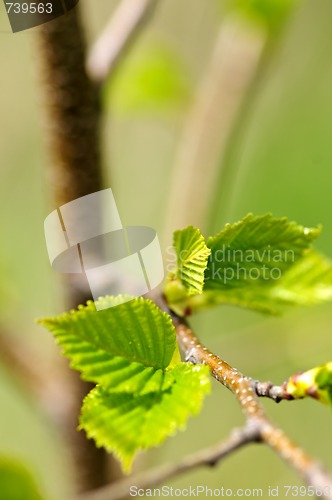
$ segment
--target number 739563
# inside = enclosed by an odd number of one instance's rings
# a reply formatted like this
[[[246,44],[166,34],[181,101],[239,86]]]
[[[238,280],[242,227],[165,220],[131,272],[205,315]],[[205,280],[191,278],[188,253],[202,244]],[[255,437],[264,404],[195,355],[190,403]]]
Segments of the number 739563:
[[[45,14],[43,13],[50,14],[53,10],[53,6],[51,2],[45,3],[41,2],[37,2],[29,3],[28,2],[22,3],[12,3],[6,2],[7,13],[22,14],[28,14],[26,13],[35,14],[33,13]]]

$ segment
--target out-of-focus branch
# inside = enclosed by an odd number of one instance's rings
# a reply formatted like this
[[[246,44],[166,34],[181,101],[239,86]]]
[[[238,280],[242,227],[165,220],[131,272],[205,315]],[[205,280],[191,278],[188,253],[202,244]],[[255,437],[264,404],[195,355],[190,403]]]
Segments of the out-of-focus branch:
[[[100,148],[100,120],[101,116],[98,91],[87,75],[85,67],[86,53],[85,41],[79,15],[80,9],[76,7],[66,14],[42,26],[39,32],[42,75],[45,81],[48,118],[47,122],[52,160],[52,167],[47,172],[49,179],[49,189],[56,207],[80,197],[102,189],[102,174]],[[67,376],[66,383],[63,387],[69,397],[65,402],[61,399],[57,400],[62,428],[71,453],[73,469],[75,474],[77,491],[86,491],[103,485],[111,479],[107,477],[106,456],[104,451],[96,448],[94,443],[86,438],[85,434],[77,431],[78,418],[82,399],[92,386],[82,382],[76,372],[69,370],[67,362],[63,370]],[[74,275],[63,275],[64,289],[67,298],[66,303],[68,308],[76,307],[90,298],[90,291],[84,285],[79,286]]]
[[[156,486],[172,478],[204,466],[214,466],[231,454],[242,447],[252,442],[256,442],[260,441],[259,431],[252,425],[250,424],[245,427],[240,429],[235,429],[231,434],[227,440],[192,454],[184,458],[179,463],[164,465],[143,473],[124,479],[113,484],[90,493],[81,495],[78,500],[124,500],[129,497],[130,487],[134,485],[138,489],[142,490]]]
[[[208,208],[214,193],[214,186],[220,175],[220,166],[239,112],[256,74],[267,38],[265,33],[252,26],[228,16],[224,21],[221,27],[210,59],[196,97],[186,119],[175,160],[171,185],[171,190],[166,215],[165,241],[169,241],[174,230],[192,223],[203,230],[207,227]]]
[[[100,146],[101,111],[100,100],[100,73],[88,73],[86,67],[86,48],[83,29],[80,21],[79,6],[66,14],[42,26],[40,30],[40,47],[47,98],[49,138],[53,165],[49,172],[49,183],[54,200],[57,207],[103,188]],[[88,440],[83,432],[76,432],[82,399],[92,386],[81,381],[77,372],[69,371],[66,366],[67,379],[66,390],[70,397],[70,401],[59,401],[60,411],[58,412],[70,446],[77,479],[77,491],[89,491],[119,477],[120,473],[118,465],[111,460],[112,466],[107,468],[105,463],[110,461],[104,450],[98,449],[92,440]],[[96,62],[98,72],[101,67],[107,72],[111,70],[137,34],[158,0],[136,0],[123,2],[111,24],[93,50],[88,65],[90,71],[92,62]],[[83,275],[68,275],[63,276],[68,308],[74,308],[91,297],[90,291]]]
[[[24,382],[24,386],[28,388],[32,393],[39,392],[40,388],[44,385],[45,377],[43,371],[43,369],[37,361],[36,363],[36,354],[30,352],[25,344],[23,349],[22,346],[10,333],[1,331],[0,336],[0,360],[13,374],[16,380],[20,383]]]
[[[63,419],[63,412],[70,404],[71,400],[71,396],[63,389],[66,385],[66,378],[58,363],[50,363],[47,361],[25,342],[16,338],[10,333],[1,331],[0,336],[0,361],[8,371],[13,379],[17,384],[19,388],[23,389],[23,394],[33,399],[33,403],[36,404],[43,414],[47,416],[56,425],[61,423]]]
[[[159,0],[122,0],[118,8],[110,20],[103,32],[97,40],[92,48],[87,61],[87,69],[91,79],[98,83],[103,82],[110,73],[112,73],[117,66],[118,62],[127,50],[129,46],[133,43],[143,27],[153,13]]]

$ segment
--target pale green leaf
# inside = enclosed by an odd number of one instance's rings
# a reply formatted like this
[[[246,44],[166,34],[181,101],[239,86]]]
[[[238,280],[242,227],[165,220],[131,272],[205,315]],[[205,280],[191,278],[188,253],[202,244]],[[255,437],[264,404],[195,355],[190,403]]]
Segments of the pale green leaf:
[[[251,285],[265,286],[278,279],[289,269],[304,256],[311,244],[320,234],[320,228],[306,228],[290,221],[286,218],[275,218],[269,214],[256,217],[250,214],[239,222],[232,224],[227,224],[224,229],[217,236],[208,238],[207,245],[211,250],[211,254],[205,274],[205,283],[204,290],[228,290],[232,288],[242,288]]]
[[[290,304],[308,305],[328,301],[332,299],[332,264],[327,258],[314,251],[310,251],[279,280],[276,283],[271,290],[271,299],[277,300]]]
[[[67,313],[54,318],[47,318],[40,321],[53,333],[64,354],[72,360],[71,367],[81,371],[83,379],[113,387],[113,390],[126,391],[153,391],[159,388],[163,383],[163,370],[169,365],[173,356],[176,344],[174,327],[169,316],[161,311],[152,301],[141,298],[134,298],[129,301],[113,307],[97,311],[93,302],[89,302],[87,306],[80,306],[78,310]],[[113,305],[118,303],[120,298],[108,298],[99,299]]]
[[[190,295],[202,292],[204,284],[204,273],[206,269],[208,260],[210,253],[210,249],[206,246],[204,238],[198,229],[190,226],[185,229],[174,232],[174,246],[177,258],[177,263],[176,276],[185,287],[188,295]]]
[[[98,446],[103,446],[117,455],[126,470],[128,470],[135,454],[139,450],[160,444],[165,438],[184,426],[189,415],[196,414],[199,410],[203,396],[209,389],[209,371],[206,367],[189,365],[180,361],[178,349],[175,342],[175,330],[169,315],[165,314],[150,300],[138,298],[122,303],[123,297],[108,297],[100,299],[103,306],[114,306],[97,311],[94,303],[90,302],[86,307],[80,306],[77,311],[40,321],[51,330],[67,356],[72,360],[72,367],[81,371],[83,378],[100,384],[85,398],[82,410],[81,425],[87,432],[88,436],[94,438]]]
[[[167,389],[145,394],[139,394],[117,393],[98,387],[91,391],[84,401],[80,423],[80,427],[86,431],[89,438],[93,438],[98,446],[103,447],[117,456],[123,465],[125,471],[129,471],[133,460],[137,452],[161,444],[167,437],[175,434],[177,430],[183,429],[190,415],[195,415],[199,412],[204,395],[209,391],[210,385],[209,371],[207,367],[181,363],[165,373]]]
[[[247,287],[232,287],[217,290],[209,290],[205,292],[200,296],[194,297],[187,302],[186,306],[193,310],[208,306],[219,304],[231,304],[267,313],[278,314],[282,311],[285,306],[297,305],[301,305],[305,306],[328,301],[332,299],[332,265],[330,261],[314,251],[310,251],[287,271],[277,280],[271,280],[264,286],[254,284],[249,282]]]

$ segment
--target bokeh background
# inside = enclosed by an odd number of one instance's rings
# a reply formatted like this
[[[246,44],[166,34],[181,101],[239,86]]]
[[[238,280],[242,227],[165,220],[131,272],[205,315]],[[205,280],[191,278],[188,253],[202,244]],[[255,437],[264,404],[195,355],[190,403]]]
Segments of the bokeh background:
[[[259,214],[270,212],[312,226],[322,222],[324,229],[317,248],[332,258],[332,57],[332,4],[323,0],[300,0],[280,28],[270,30],[270,46],[234,128],[223,163],[223,169],[209,197],[210,214],[205,221],[204,234],[216,232],[227,222],[234,222],[249,212]],[[114,81],[104,92],[105,113],[103,141],[105,171],[125,224],[152,226],[162,235],[166,224],[169,196],[174,187],[174,161],[188,111],[192,105],[197,88],[203,77],[221,25],[230,13],[230,6],[220,0],[161,0],[154,17],[121,64]],[[35,324],[35,318],[62,312],[64,307],[59,279],[49,266],[43,235],[43,221],[51,208],[46,137],[46,124],[36,29],[13,35],[1,4],[0,27],[1,92],[0,97],[0,204],[1,208],[0,287],[1,334],[10,336],[50,364],[59,354],[49,333]],[[332,342],[331,331],[332,305],[320,305],[309,309],[296,308],[283,317],[272,318],[227,306],[204,312],[192,322],[206,344],[243,372],[253,377],[280,383],[292,373],[331,360]],[[0,362],[0,455],[19,460],[29,468],[44,498],[56,500],[67,498],[70,490],[68,466],[58,429],[50,423],[10,369]],[[199,470],[166,484],[181,487],[200,484],[211,487],[260,488],[279,485],[279,498],[286,498],[282,486],[302,484],[300,480],[270,449],[258,445],[248,447],[211,470]],[[217,383],[200,416],[190,420],[186,431],[169,440],[160,448],[148,452],[139,460],[138,469],[170,461],[226,437],[233,425],[241,425],[243,419],[235,399]],[[271,417],[308,451],[332,469],[331,410],[313,401],[275,404],[264,400]],[[112,0],[80,0],[89,42],[97,37],[117,3]],[[259,29],[259,19],[246,20]]]

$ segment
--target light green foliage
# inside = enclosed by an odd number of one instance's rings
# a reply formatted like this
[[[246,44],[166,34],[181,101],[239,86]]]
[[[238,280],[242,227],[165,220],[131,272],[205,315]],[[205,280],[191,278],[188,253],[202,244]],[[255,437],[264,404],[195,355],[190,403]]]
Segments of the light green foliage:
[[[129,56],[116,75],[105,84],[104,99],[106,103],[110,101],[113,109],[123,112],[139,112],[149,110],[169,109],[183,104],[189,98],[189,84],[185,75],[184,69],[178,55],[169,47],[154,41],[140,46],[133,54]]]
[[[178,301],[188,296],[202,292],[204,284],[204,273],[206,269],[209,255],[211,250],[206,246],[204,238],[198,229],[190,226],[183,230],[175,231],[173,242],[177,260],[175,271],[169,274],[165,288],[166,297],[171,301],[175,298]]]
[[[257,217],[250,214],[236,224],[228,224],[218,235],[208,238],[206,245],[211,251],[204,277],[205,282],[202,294],[190,297],[189,294],[180,296],[173,295],[171,305],[176,312],[183,314],[187,311],[214,304],[228,303],[268,313],[279,313],[284,305],[300,304],[307,305],[332,299],[332,267],[330,262],[312,249],[311,245],[320,233],[320,228],[306,228],[284,218],[274,218],[269,214]]]
[[[290,379],[286,382],[285,387],[286,392],[295,399],[301,399],[305,397],[311,397],[325,404],[332,405],[332,361],[322,366],[311,369],[307,371],[296,374],[290,377]]]
[[[190,226],[185,229],[174,232],[174,245],[177,257],[177,267],[176,276],[180,279],[187,290],[189,295],[202,292],[204,283],[204,273],[206,269],[209,256],[211,252],[209,248],[206,246],[204,238],[198,229]]]
[[[125,471],[130,470],[133,458],[137,451],[161,444],[169,436],[174,435],[177,430],[184,427],[189,416],[199,412],[203,397],[210,387],[207,368],[202,366],[195,366],[185,363],[180,363],[165,373],[163,385],[153,392],[129,393],[124,392],[118,393],[98,387],[90,392],[84,401],[81,418],[81,428],[86,430],[88,437],[93,437],[98,446],[104,446],[108,451],[112,451],[121,461]]]
[[[0,457],[0,498],[4,500],[43,500],[32,477],[27,469],[22,464],[11,459]]]
[[[261,286],[265,285],[276,276],[290,269],[303,256],[310,245],[319,235],[320,229],[313,229],[305,228],[287,220],[287,218],[274,218],[269,214],[257,217],[249,214],[242,220],[234,224],[227,224],[224,229],[217,236],[208,238],[207,244],[211,251],[211,257],[205,275],[205,290],[243,287],[244,283],[257,283]],[[256,272],[258,267],[266,272]]]
[[[87,431],[89,437],[93,437],[99,446],[104,446],[115,453],[121,459],[124,469],[129,470],[135,453],[140,449],[159,444],[168,436],[175,433],[177,427],[183,427],[190,414],[197,414],[203,397],[209,386],[208,370],[203,367],[196,368],[179,362],[179,357],[174,327],[169,316],[161,311],[152,301],[137,297],[122,304],[122,297],[105,297],[100,299],[107,308],[97,311],[93,302],[89,302],[86,307],[80,306],[76,311],[53,318],[48,318],[41,321],[54,335],[66,356],[71,359],[71,367],[80,371],[84,379],[99,384],[87,397],[82,408],[81,427]],[[162,419],[162,412],[167,412]]]
[[[112,452],[119,458],[125,471],[129,471],[134,457],[139,451],[161,444],[166,438],[185,426],[188,417],[199,412],[202,401],[210,386],[208,368],[181,362],[174,327],[170,316],[164,313],[149,299],[118,296],[101,298],[99,312],[92,301],[77,310],[54,318],[40,320],[54,335],[63,352],[71,361],[71,366],[81,372],[83,379],[98,384],[84,400],[79,426],[101,446]],[[308,304],[332,299],[332,268],[330,262],[313,250],[311,245],[320,233],[320,228],[306,228],[284,218],[274,218],[269,214],[257,217],[250,214],[235,224],[227,224],[221,232],[205,241],[199,230],[191,226],[174,234],[174,244],[177,261],[176,266],[166,281],[165,294],[169,304],[177,313],[185,315],[188,310],[219,303],[228,303],[272,313],[278,312],[282,304]],[[332,402],[332,362],[324,366],[293,376],[286,385],[290,395],[298,399],[309,395],[325,402]]]
[[[229,0],[228,5],[229,10],[238,12],[247,19],[260,24],[268,28],[273,33],[277,32],[283,25],[297,2],[296,0]]]
[[[114,387],[119,385],[119,390],[123,389],[122,383],[135,383],[139,385],[147,376],[151,383],[151,376],[168,366],[172,358],[175,348],[175,333],[170,317],[161,311],[155,304],[150,301],[139,298],[117,305],[117,298],[106,297],[99,300],[108,301],[112,307],[97,312],[93,302],[89,302],[86,307],[80,306],[78,310],[55,318],[47,318],[41,321],[54,335],[58,342],[63,348],[64,354],[72,360],[72,368],[82,371],[82,379]]]

